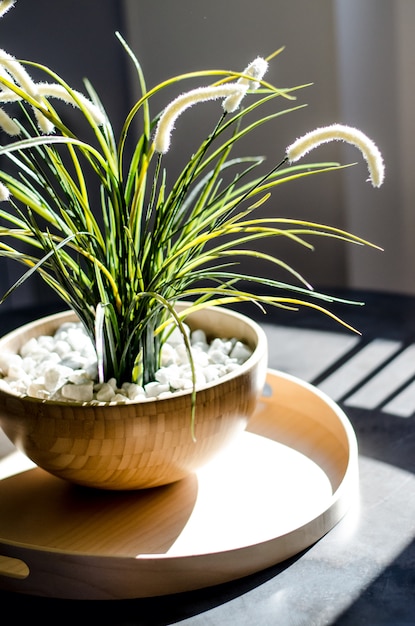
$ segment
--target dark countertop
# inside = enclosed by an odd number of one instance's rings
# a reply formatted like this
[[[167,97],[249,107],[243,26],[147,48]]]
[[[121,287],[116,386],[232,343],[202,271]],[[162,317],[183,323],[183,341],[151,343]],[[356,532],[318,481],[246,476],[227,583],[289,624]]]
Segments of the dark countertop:
[[[167,597],[117,601],[70,601],[0,592],[1,607],[4,614],[12,611],[15,616],[40,617],[43,624],[74,623],[90,612],[94,622],[104,625],[135,625],[157,626],[177,623],[198,626],[257,625],[306,626],[407,626],[415,624],[415,396],[412,392],[415,378],[415,360],[412,356],[415,333],[415,298],[392,294],[348,292],[337,294],[366,302],[365,306],[334,306],[335,311],[363,333],[361,337],[343,329],[333,321],[307,309],[297,313],[273,312],[259,319],[268,334],[270,347],[269,367],[288,372],[317,386],[333,398],[346,413],[355,430],[359,446],[360,493],[358,501],[335,528],[313,546],[291,559],[247,578],[215,587]],[[46,312],[40,308],[0,314],[0,334]]]

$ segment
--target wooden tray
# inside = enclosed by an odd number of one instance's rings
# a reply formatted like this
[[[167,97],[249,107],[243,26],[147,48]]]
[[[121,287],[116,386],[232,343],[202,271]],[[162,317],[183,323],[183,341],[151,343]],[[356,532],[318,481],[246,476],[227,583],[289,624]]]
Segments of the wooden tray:
[[[16,452],[17,466],[0,483],[0,588],[34,595],[78,599],[120,599],[146,597],[182,592],[226,582],[251,574],[287,559],[316,542],[344,516],[358,490],[357,444],[354,432],[347,418],[336,404],[312,386],[293,377],[269,370],[266,388],[247,431],[223,454],[198,473],[169,486],[133,492],[106,492],[73,486],[37,468],[27,469],[27,460]],[[12,463],[9,456],[2,463]]]

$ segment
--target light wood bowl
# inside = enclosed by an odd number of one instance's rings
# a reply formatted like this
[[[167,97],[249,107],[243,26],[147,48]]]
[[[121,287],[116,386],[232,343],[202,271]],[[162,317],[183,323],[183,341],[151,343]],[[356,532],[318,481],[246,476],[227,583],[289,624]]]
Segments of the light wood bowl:
[[[237,337],[254,348],[253,354],[236,372],[227,375],[197,391],[196,402],[195,442],[191,430],[191,392],[179,392],[166,399],[147,399],[141,402],[125,404],[83,404],[47,401],[18,396],[0,389],[0,424],[8,438],[36,464],[50,473],[73,483],[107,490],[127,490],[154,487],[177,481],[202,467],[244,430],[254,410],[265,381],[267,364],[267,339],[261,327],[247,317],[223,308],[213,307],[190,315],[185,321],[193,328],[203,328],[209,337]],[[32,322],[0,338],[0,352],[9,351],[17,352],[28,339],[41,335],[51,335],[64,322],[77,320],[72,312],[63,312]]]

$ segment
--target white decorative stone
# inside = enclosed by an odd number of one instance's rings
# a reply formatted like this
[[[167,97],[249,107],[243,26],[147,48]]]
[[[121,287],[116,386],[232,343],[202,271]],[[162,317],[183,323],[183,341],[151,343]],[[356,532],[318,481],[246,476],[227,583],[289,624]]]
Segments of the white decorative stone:
[[[230,353],[231,358],[235,359],[239,362],[243,362],[248,359],[251,353],[251,352],[247,346],[241,342],[240,341],[236,341],[235,345],[233,347],[231,352]]]
[[[176,352],[174,348],[171,344],[167,343],[164,343],[161,349],[161,364],[163,367],[167,367],[176,363]]]
[[[44,385],[47,391],[53,392],[59,388],[65,383],[72,373],[72,369],[59,365],[55,365],[46,369],[44,373]]]
[[[115,393],[110,401],[112,403],[120,404],[118,403],[127,403],[128,401],[128,397],[121,393]]]
[[[154,382],[150,382],[146,385],[145,386],[145,390],[147,397],[157,397],[162,393],[166,392],[170,390],[170,388],[168,384],[163,384],[156,381],[152,381]]]
[[[68,369],[67,378],[68,382],[75,384],[81,384],[86,383],[91,380],[93,380],[97,377],[90,375],[89,371],[84,369],[80,369],[74,370],[70,368],[65,368],[65,370]]]
[[[136,401],[140,399],[145,397],[145,392],[143,387],[135,383],[124,383],[122,387],[123,387],[129,400],[132,401]]]
[[[17,394],[28,395],[44,400],[65,400],[75,402],[136,402],[144,398],[164,398],[179,390],[187,390],[193,388],[193,380],[188,351],[181,332],[176,328],[162,348],[160,369],[156,372],[155,379],[144,387],[131,382],[123,382],[120,386],[114,377],[101,384],[97,384],[97,359],[93,344],[80,323],[67,323],[60,326],[53,337],[45,336],[31,339],[23,345],[20,354],[4,353],[0,355],[0,387]],[[215,338],[209,345],[204,330],[198,329],[192,332],[185,326],[190,341],[197,388],[214,381],[240,366],[251,354],[249,347],[233,338]]]
[[[184,343],[184,340],[183,335],[180,329],[176,326],[169,336],[168,339],[169,344],[173,346],[176,346]],[[189,327],[185,324],[183,324],[184,329],[187,336],[190,336],[190,331]]]
[[[203,345],[207,347],[208,345],[206,334],[203,330],[199,329],[197,329],[193,331],[192,336],[192,345],[199,345],[197,344]]]
[[[0,355],[0,371],[2,372],[3,376],[7,376],[9,371],[9,367],[15,366],[22,363],[22,358],[18,355],[11,353],[6,352]]]
[[[45,387],[44,380],[41,378],[33,381],[28,385],[27,390],[27,395],[40,399],[50,399],[50,394]]]
[[[100,389],[96,392],[95,397],[98,401],[107,402],[111,402],[115,395],[116,395],[113,386],[108,383],[105,383],[100,386]]]
[[[62,396],[68,400],[79,402],[89,402],[93,400],[93,381],[89,381],[91,382],[75,385],[70,383],[63,386],[61,390]]]

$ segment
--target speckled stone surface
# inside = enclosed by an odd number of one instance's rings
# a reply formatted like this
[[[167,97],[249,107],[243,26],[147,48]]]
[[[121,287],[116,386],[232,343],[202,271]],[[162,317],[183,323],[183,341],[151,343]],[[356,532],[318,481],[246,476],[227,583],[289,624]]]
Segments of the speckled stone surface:
[[[270,344],[270,367],[287,371],[339,396],[336,400],[345,411],[355,429],[359,446],[360,492],[354,505],[338,525],[316,544],[290,560],[250,577],[213,588],[169,597],[110,602],[67,601],[0,593],[1,611],[16,611],[31,618],[41,617],[44,624],[56,624],[63,614],[67,623],[79,622],[79,614],[86,615],[86,606],[97,624],[122,626],[135,625],[158,626],[172,624],[203,626],[413,626],[415,622],[415,420],[411,394],[407,391],[399,403],[391,402],[410,386],[415,376],[411,374],[402,375],[402,366],[398,363],[398,374],[386,397],[368,409],[368,397],[362,393],[364,407],[357,402],[348,404],[348,399],[387,367],[415,342],[415,299],[404,296],[360,292],[345,295],[366,301],[366,307],[334,307],[339,313],[362,332],[361,337],[341,329],[332,321],[310,313],[268,315],[264,321]],[[396,342],[396,349],[381,357],[377,348],[368,352],[379,362],[362,362],[360,377],[356,373],[355,361],[351,361],[376,340]],[[340,368],[354,376],[352,387],[340,377],[338,385],[333,377]],[[6,320],[0,316],[1,334],[20,322],[17,317]],[[38,311],[20,312],[21,318],[34,319]],[[11,447],[4,441],[0,454],[6,454]]]

